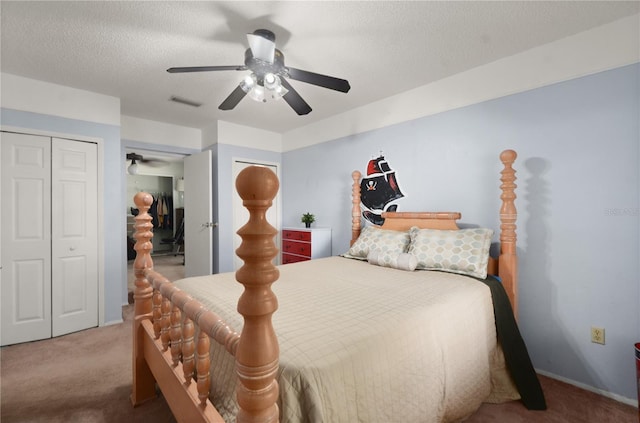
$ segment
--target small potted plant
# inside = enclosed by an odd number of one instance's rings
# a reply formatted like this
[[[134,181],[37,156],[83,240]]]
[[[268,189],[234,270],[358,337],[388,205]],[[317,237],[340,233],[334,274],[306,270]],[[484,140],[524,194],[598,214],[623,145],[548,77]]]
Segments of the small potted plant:
[[[312,222],[313,223],[315,221],[315,217],[313,214],[309,213],[304,213],[301,218],[301,222],[303,222],[304,223],[306,228],[310,228]]]

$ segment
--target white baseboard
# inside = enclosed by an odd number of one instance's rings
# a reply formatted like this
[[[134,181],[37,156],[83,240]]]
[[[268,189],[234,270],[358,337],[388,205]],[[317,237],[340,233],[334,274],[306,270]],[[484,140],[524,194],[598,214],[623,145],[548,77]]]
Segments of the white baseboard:
[[[535,369],[536,372],[542,375],[580,388],[585,390],[590,391],[617,401],[631,406],[638,407],[638,400],[629,398],[600,389],[560,376],[554,374],[540,369]]]
[[[125,321],[122,319],[115,319],[117,320],[112,320],[105,322],[103,326],[108,326],[112,325],[119,324],[123,323]]]

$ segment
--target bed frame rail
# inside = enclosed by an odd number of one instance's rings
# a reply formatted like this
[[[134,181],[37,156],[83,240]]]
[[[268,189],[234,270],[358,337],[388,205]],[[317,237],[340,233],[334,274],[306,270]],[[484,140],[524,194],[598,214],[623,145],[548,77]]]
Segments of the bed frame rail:
[[[187,422],[224,422],[210,401],[210,340],[217,342],[236,358],[236,369],[239,380],[237,395],[239,410],[236,422],[277,422],[280,414],[276,403],[278,396],[277,376],[279,351],[277,339],[270,318],[277,308],[277,300],[270,287],[280,275],[271,262],[278,252],[273,240],[277,232],[266,220],[266,212],[277,192],[279,183],[274,173],[268,169],[260,167],[249,167],[241,172],[236,181],[236,188],[250,214],[249,221],[238,232],[243,241],[236,253],[246,262],[236,273],[236,279],[246,288],[238,303],[238,311],[244,316],[244,325],[241,335],[234,331],[217,315],[154,271],[150,253],[152,249],[152,217],[147,213],[153,201],[151,195],[141,192],[133,199],[140,212],[135,219],[136,258],[134,263],[135,281],[134,301],[135,315],[133,329],[134,335],[132,404],[137,405],[156,397],[157,382],[177,420]],[[194,339],[197,326],[198,340]]]

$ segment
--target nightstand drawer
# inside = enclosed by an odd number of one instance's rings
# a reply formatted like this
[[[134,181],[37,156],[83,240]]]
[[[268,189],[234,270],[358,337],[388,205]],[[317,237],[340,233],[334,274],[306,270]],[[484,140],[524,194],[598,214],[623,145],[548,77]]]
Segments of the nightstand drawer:
[[[308,257],[289,254],[283,253],[282,256],[282,264],[286,264],[310,260],[310,258]]]
[[[291,263],[325,257],[331,256],[331,229],[322,227],[318,228],[303,228],[290,227],[282,229],[281,236],[281,264]]]
[[[282,236],[283,240],[294,240],[310,242],[311,240],[311,232],[307,231],[285,230],[282,231]]]
[[[307,242],[300,242],[289,240],[283,240],[282,247],[283,253],[288,253],[300,255],[305,256],[311,258],[311,243]]]

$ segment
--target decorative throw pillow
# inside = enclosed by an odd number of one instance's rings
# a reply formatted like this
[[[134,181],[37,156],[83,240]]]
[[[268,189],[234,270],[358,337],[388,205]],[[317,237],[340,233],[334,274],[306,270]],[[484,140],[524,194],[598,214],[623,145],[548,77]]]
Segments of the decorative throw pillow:
[[[468,275],[483,279],[487,277],[487,266],[489,258],[489,251],[493,234],[493,230],[485,228],[477,228],[457,230],[447,230],[421,229],[414,227],[409,230],[411,241],[408,253],[416,257],[418,262],[417,269],[439,270],[448,272]]]
[[[389,267],[401,270],[414,271],[417,265],[417,260],[415,256],[407,253],[401,253],[383,252],[379,250],[373,250],[368,254],[367,259],[370,264],[372,264],[384,267]]]
[[[348,251],[344,256],[346,257],[366,260],[370,251],[375,250],[397,254],[406,252],[410,242],[410,237],[408,232],[402,231],[385,230],[372,226],[365,226],[361,231],[360,235]]]

